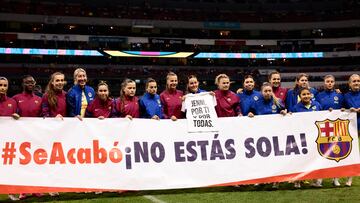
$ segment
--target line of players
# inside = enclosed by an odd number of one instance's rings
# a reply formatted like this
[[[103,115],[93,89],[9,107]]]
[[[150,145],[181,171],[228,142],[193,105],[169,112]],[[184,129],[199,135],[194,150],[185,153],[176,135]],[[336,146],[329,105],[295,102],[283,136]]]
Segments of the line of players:
[[[177,90],[178,76],[171,71],[166,77],[166,88],[161,94],[157,94],[157,82],[153,79],[148,79],[145,86],[146,92],[139,99],[136,95],[136,82],[130,79],[126,79],[121,83],[120,97],[112,99],[109,93],[109,87],[107,83],[102,81],[98,84],[96,92],[93,88],[87,85],[87,77],[85,69],[79,68],[74,71],[74,85],[66,93],[63,88],[66,82],[64,73],[56,72],[51,75],[46,91],[42,98],[34,94],[35,80],[31,75],[24,76],[22,81],[23,91],[11,98],[6,96],[10,84],[5,77],[0,77],[0,116],[11,116],[17,119],[21,117],[57,117],[63,119],[63,117],[76,117],[81,120],[85,117],[93,117],[101,119],[116,117],[162,119],[170,119],[175,120],[185,118],[185,114],[181,111],[183,101],[187,94],[192,94],[204,92],[199,86],[198,78],[192,74],[187,78],[186,91]],[[284,114],[288,112],[303,112],[346,108],[358,113],[358,131],[360,126],[359,122],[360,102],[360,77],[357,73],[349,76],[349,92],[343,94],[335,88],[335,77],[327,74],[324,78],[324,91],[320,92],[309,86],[309,76],[303,73],[297,74],[294,89],[288,89],[281,87],[281,76],[279,72],[271,72],[268,78],[268,82],[263,83],[259,92],[254,89],[255,85],[254,78],[250,75],[244,76],[243,87],[235,92],[230,91],[231,80],[225,73],[219,75],[214,79],[218,89],[212,92],[216,99],[216,110],[218,117],[229,117],[246,115],[252,117],[256,115],[275,114],[279,113]],[[341,185],[336,178],[333,185]],[[316,184],[321,187],[321,180],[317,180]],[[351,186],[351,178],[346,184]],[[295,187],[301,187],[296,182]]]

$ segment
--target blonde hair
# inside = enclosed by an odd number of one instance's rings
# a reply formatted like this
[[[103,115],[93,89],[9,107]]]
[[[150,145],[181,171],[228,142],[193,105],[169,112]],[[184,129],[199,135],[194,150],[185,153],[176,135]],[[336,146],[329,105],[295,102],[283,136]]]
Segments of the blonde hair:
[[[349,78],[348,82],[350,85],[350,83],[352,79],[352,78],[356,77],[360,77],[360,75],[358,74],[352,74]]]
[[[335,80],[335,77],[333,75],[329,74],[325,76],[324,77],[324,81],[329,78],[331,78]]]
[[[74,72],[73,76],[74,80],[74,82],[75,86],[77,83],[76,79],[77,75],[81,72],[85,73],[85,76],[87,76],[86,71],[82,68],[77,68]]]
[[[170,71],[167,75],[166,78],[166,87],[167,91],[169,88],[167,83],[168,79],[172,76],[176,76],[177,78],[177,75],[173,72]]]
[[[219,85],[220,79],[225,78],[231,79],[225,74],[220,74],[216,76],[215,80],[215,84],[218,85]]]

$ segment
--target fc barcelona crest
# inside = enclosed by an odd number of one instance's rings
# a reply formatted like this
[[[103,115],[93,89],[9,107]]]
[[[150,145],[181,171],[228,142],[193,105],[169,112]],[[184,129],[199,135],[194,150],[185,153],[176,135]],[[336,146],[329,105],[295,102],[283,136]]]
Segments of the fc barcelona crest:
[[[344,120],[340,119],[332,120],[327,119],[323,121],[316,121],[315,123],[318,129],[318,136],[316,141],[319,154],[324,157],[331,160],[335,160],[337,163],[341,160],[346,158],[350,154],[352,147],[352,138],[349,132],[349,126],[350,120]]]

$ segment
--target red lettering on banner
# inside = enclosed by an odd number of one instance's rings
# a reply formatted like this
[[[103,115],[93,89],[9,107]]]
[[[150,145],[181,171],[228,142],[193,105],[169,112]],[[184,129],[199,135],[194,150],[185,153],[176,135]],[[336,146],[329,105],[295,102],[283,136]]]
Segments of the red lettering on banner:
[[[107,159],[107,153],[105,149],[103,148],[99,148],[99,142],[98,140],[94,140],[93,142],[93,146],[94,150],[93,148],[94,152],[93,150],[94,163],[106,163]]]
[[[76,159],[74,157],[75,152],[76,152],[74,148],[73,148],[69,150],[67,154],[68,161],[72,164],[76,164]]]
[[[91,163],[91,149],[87,148],[80,148],[77,153],[77,158],[79,163],[81,164],[88,163],[88,164]]]
[[[27,150],[27,148],[31,149],[31,143],[29,142],[25,142],[21,144],[19,149],[21,154],[25,157],[24,158],[20,158],[19,161],[21,165],[25,165],[30,163],[31,159],[31,155]]]
[[[53,145],[52,151],[49,164],[55,164],[55,162],[60,162],[60,164],[65,164],[65,159],[63,150],[62,145],[61,143],[57,142],[56,141]]]
[[[41,165],[46,163],[47,161],[47,152],[43,149],[39,148],[41,149],[37,149],[34,153],[34,159],[35,163]]]

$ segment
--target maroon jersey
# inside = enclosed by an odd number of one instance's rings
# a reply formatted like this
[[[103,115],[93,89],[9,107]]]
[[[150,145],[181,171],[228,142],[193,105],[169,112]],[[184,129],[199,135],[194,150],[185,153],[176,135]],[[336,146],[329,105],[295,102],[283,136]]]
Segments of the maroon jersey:
[[[272,90],[273,88],[273,92],[275,96],[275,97],[279,98],[284,104],[286,100],[287,90],[286,88],[278,87],[273,87]]]
[[[182,102],[183,92],[179,90],[177,90],[173,92],[169,92],[168,90],[164,90],[160,95],[160,99],[163,107],[164,118],[168,119],[172,117],[170,116],[174,116],[179,119],[184,118],[184,114],[181,110],[182,106]]]
[[[217,104],[215,108],[215,109],[217,113],[218,117],[231,117],[238,116],[239,113],[241,113],[240,106],[240,104],[238,96],[233,92],[229,90],[228,91],[224,91],[216,90],[215,93],[216,100]]]
[[[120,98],[116,99],[115,103],[116,115],[119,117],[124,117],[128,115],[132,116],[134,118],[139,118],[140,116],[140,111],[138,99],[135,95],[134,97],[125,97],[124,101],[121,101]]]
[[[46,93],[43,95],[42,100],[42,116],[49,117],[55,117],[59,114],[63,116],[64,118],[66,115],[66,92],[64,91],[62,91],[56,94],[57,100],[57,105],[55,108],[51,108],[48,101],[48,94]]]
[[[15,100],[6,96],[2,96],[1,98],[0,96],[0,116],[10,116],[15,113],[16,113],[17,109],[17,104]]]
[[[41,104],[42,100],[41,97],[37,96],[34,94],[29,94],[24,92],[14,96],[13,99],[17,102],[18,114],[23,117],[40,117],[42,112]]]
[[[113,116],[112,115],[114,103],[112,99],[108,99],[107,101],[103,101],[96,97],[87,107],[86,112],[86,117],[94,117],[96,118],[102,116],[105,118],[109,118]]]

